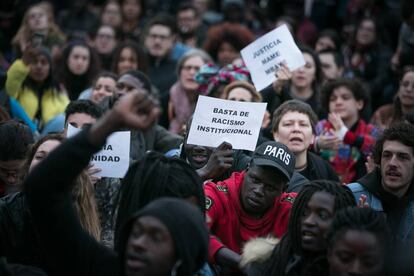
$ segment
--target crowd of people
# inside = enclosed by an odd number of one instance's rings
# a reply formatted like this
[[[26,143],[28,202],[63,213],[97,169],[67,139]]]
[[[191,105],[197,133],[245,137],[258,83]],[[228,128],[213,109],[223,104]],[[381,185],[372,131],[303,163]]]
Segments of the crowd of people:
[[[414,0],[350,0],[328,1],[292,0],[106,0],[81,0],[65,1],[3,1],[0,9],[0,275],[266,275],[356,275],[367,276],[414,275]],[[189,136],[199,95],[225,100],[230,106],[233,101],[267,104],[254,151],[235,149],[230,140],[213,147],[189,143]],[[283,62],[275,72],[275,81],[259,92],[239,51],[261,36],[281,25],[286,25],[302,53],[305,65],[293,71]],[[90,161],[104,146],[111,135],[120,131],[129,132],[129,166],[123,178],[100,176],[103,169]]]

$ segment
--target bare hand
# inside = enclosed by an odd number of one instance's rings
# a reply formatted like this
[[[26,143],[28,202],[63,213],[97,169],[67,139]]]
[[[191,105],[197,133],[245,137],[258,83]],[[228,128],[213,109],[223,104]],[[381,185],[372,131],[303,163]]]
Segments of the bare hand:
[[[123,128],[124,127],[136,129],[143,130],[147,129],[155,123],[160,113],[160,109],[157,100],[152,97],[146,91],[142,90],[141,91],[129,93],[119,98],[110,112],[110,117],[115,126],[119,128]]]
[[[369,173],[373,171],[375,169],[376,165],[372,157],[373,156],[369,156],[368,155],[367,160],[365,163],[365,168],[366,166],[367,173]]]
[[[232,145],[226,142],[223,142],[212,152],[206,165],[197,171],[203,180],[212,179],[216,178],[225,172],[232,167],[234,161],[233,154]]]
[[[28,44],[26,48],[23,53],[22,57],[22,61],[28,66],[35,62],[36,58],[39,54],[40,53],[40,49],[29,44]]]
[[[270,114],[266,109],[262,123],[261,129],[262,128],[267,128],[269,125],[271,121]]]
[[[391,68],[393,71],[397,71],[399,69],[400,63],[399,59],[399,55],[400,54],[396,53],[392,56],[391,61]]]
[[[318,136],[317,145],[319,149],[324,150],[337,150],[341,144],[342,142],[335,134],[325,133]]]
[[[338,114],[334,113],[329,113],[328,118],[329,122],[333,125],[335,131],[339,131],[344,125],[344,123],[342,119]]]
[[[283,87],[292,77],[292,73],[285,63],[282,63],[282,64],[275,73],[276,80],[273,82],[272,86],[275,92],[280,93]]]
[[[92,164],[89,164],[87,168],[87,173],[93,185],[95,185],[97,181],[98,181],[102,178],[101,177],[94,175],[102,171],[101,169]]]

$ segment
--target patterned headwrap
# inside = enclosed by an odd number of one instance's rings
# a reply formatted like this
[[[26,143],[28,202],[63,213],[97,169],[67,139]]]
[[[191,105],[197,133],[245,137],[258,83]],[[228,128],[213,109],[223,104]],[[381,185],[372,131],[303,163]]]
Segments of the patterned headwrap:
[[[226,85],[236,80],[247,81],[251,82],[250,74],[247,68],[244,64],[237,65],[229,64],[222,68],[221,69],[217,66],[211,63],[207,63],[201,67],[195,77],[196,80],[199,85],[199,93],[203,95],[209,95],[216,88],[221,85]]]

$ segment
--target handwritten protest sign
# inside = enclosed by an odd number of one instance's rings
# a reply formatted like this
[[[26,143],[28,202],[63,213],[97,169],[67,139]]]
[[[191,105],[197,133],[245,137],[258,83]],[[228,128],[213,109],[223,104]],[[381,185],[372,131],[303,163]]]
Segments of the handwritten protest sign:
[[[292,71],[304,65],[305,63],[303,56],[296,44],[286,25],[283,25],[261,37],[241,50],[241,54],[243,59],[251,74],[252,80],[257,91],[259,91],[265,88],[276,80],[275,72],[284,61],[291,71]]]
[[[203,96],[199,96],[196,108],[194,114],[187,142],[188,144],[192,144],[205,146],[216,147],[224,141],[231,143],[234,149],[239,149],[255,151],[257,141],[266,107],[267,103],[255,103],[224,100]]]
[[[91,161],[92,164],[101,169],[101,172],[97,173],[96,176],[104,177],[123,178],[127,171],[129,166],[130,148],[130,131],[122,131],[113,133],[108,139],[101,151],[92,156]],[[67,136],[70,137],[78,133],[80,129],[74,127],[69,124],[68,129]]]

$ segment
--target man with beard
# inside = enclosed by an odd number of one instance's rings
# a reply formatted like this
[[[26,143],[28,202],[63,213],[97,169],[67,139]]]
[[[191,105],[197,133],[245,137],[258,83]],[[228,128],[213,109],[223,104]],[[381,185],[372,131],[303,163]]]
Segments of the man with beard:
[[[414,243],[414,187],[413,183],[414,175],[414,126],[406,123],[398,123],[385,130],[382,136],[375,145],[374,160],[377,166],[374,170],[363,177],[356,182],[348,185],[354,193],[355,198],[360,206],[368,206],[377,211],[385,213],[392,233],[394,235],[396,254],[392,254],[399,265],[393,265],[390,267],[401,269],[402,264],[410,265],[407,255],[411,256],[406,249],[410,249]]]
[[[261,237],[270,235],[280,237],[286,232],[290,210],[296,193],[284,193],[285,187],[294,172],[295,162],[295,157],[285,145],[272,141],[263,143],[255,151],[248,167],[245,171],[233,173],[229,179],[215,183],[210,182],[205,185],[207,220],[210,231],[209,261],[224,267],[234,269],[238,267],[241,259],[241,246],[250,239],[261,236]]]
[[[180,42],[190,47],[201,47],[205,39],[207,31],[207,26],[203,24],[200,16],[197,10],[194,6],[189,3],[183,3],[179,8],[177,12],[177,17],[178,37]]]

